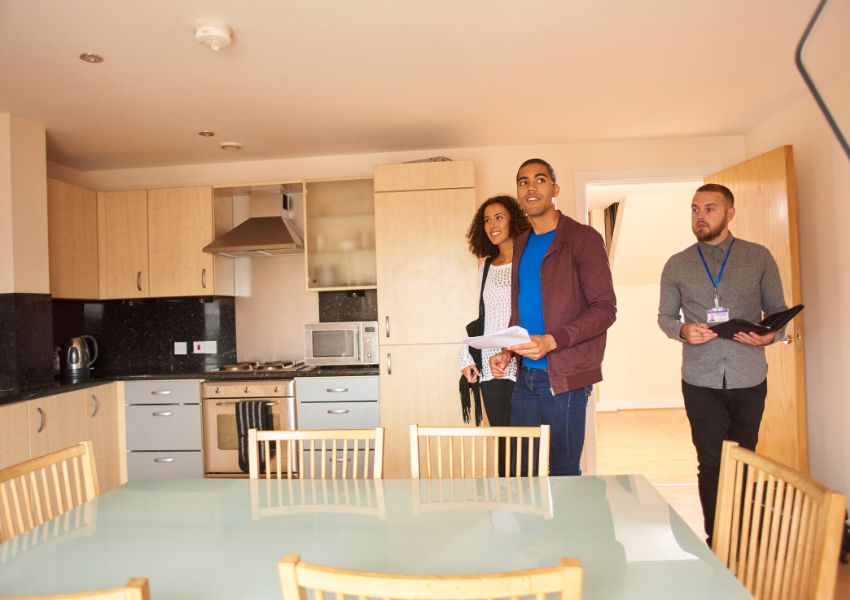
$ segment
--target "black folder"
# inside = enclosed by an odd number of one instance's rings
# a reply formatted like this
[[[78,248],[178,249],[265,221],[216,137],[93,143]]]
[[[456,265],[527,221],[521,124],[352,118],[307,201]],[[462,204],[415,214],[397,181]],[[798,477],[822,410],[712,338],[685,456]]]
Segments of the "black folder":
[[[762,335],[780,330],[786,326],[796,314],[803,310],[804,306],[800,304],[786,310],[775,313],[766,317],[758,324],[741,319],[734,319],[721,323],[710,325],[708,328],[717,333],[719,337],[727,339],[732,339],[737,332],[751,332]]]

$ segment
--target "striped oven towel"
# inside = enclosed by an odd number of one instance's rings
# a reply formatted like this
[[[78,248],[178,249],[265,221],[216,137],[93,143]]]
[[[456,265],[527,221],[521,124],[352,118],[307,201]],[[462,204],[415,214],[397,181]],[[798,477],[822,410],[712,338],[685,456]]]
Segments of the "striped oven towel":
[[[239,454],[238,458],[240,470],[245,473],[249,472],[249,429],[268,430],[273,429],[272,412],[267,400],[248,400],[238,402],[236,406],[236,423]],[[261,471],[265,468],[264,461],[264,453],[259,454],[259,467]]]

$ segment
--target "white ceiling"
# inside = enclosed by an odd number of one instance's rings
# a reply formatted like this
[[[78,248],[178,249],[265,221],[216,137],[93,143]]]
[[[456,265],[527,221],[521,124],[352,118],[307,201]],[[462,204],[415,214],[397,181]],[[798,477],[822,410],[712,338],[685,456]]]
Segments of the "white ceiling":
[[[81,170],[442,148],[634,138],[740,134],[805,93],[793,61],[793,51],[817,0],[427,0],[0,0],[0,110],[46,125],[50,160]],[[234,29],[234,45],[216,53],[194,42],[193,28],[202,19],[223,20]],[[76,57],[87,50],[105,56],[102,65],[85,64]],[[245,148],[236,156],[217,147],[224,141],[239,141]],[[201,138],[196,131],[215,130],[216,137]]]

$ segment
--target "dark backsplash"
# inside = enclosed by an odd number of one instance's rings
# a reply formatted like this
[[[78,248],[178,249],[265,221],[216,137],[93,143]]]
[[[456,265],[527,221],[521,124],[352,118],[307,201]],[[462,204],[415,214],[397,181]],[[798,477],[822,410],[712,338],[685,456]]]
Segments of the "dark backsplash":
[[[377,321],[377,293],[375,289],[366,290],[331,292],[319,292],[319,316],[320,322],[362,321]]]
[[[64,346],[69,338],[85,333],[93,336],[98,341],[99,355],[94,365],[94,372],[107,375],[140,374],[194,373],[236,361],[235,302],[232,297],[177,298],[101,301],[53,301],[53,345]],[[192,341],[217,341],[217,354],[191,354]],[[187,342],[189,354],[174,355],[174,342]]]
[[[0,357],[0,390],[11,388],[29,388],[48,384],[53,381],[52,366],[52,335],[51,298],[48,294],[0,293]]]

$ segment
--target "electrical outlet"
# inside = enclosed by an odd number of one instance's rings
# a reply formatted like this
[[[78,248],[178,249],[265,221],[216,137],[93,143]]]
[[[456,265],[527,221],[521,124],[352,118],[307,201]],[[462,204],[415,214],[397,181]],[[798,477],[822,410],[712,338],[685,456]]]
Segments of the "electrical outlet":
[[[217,354],[217,341],[213,340],[211,341],[206,341],[205,344],[206,353],[211,354]]]
[[[194,341],[193,344],[193,354],[201,354],[205,353],[205,343],[202,341]]]
[[[187,342],[183,342],[174,342],[174,355],[187,355]]]

